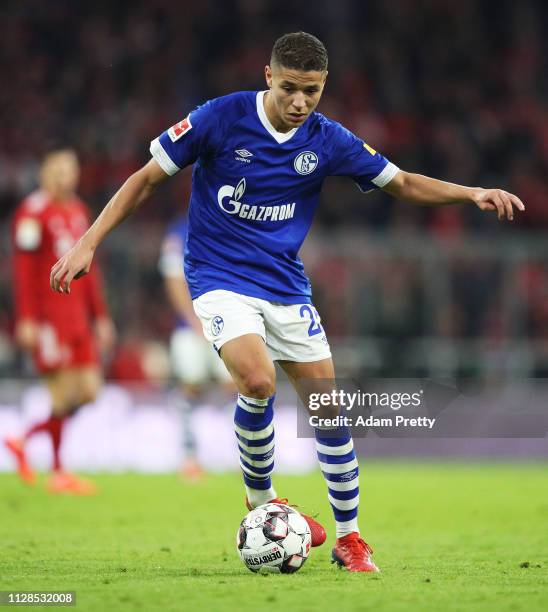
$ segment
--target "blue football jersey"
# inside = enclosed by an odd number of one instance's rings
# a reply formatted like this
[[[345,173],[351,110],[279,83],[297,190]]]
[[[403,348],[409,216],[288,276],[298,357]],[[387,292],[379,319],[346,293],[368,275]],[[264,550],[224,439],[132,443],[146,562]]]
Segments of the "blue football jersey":
[[[324,179],[331,175],[350,176],[364,192],[385,186],[397,173],[398,168],[341,125],[316,112],[312,113],[302,125],[286,133],[277,132],[267,117],[263,101],[265,92],[240,92],[208,101],[152,141],[150,150],[153,157],[167,174],[172,175],[189,164],[194,164],[185,255],[185,276],[193,299],[209,291],[223,289],[271,301],[290,304],[311,302],[311,288],[298,253],[311,225]]]

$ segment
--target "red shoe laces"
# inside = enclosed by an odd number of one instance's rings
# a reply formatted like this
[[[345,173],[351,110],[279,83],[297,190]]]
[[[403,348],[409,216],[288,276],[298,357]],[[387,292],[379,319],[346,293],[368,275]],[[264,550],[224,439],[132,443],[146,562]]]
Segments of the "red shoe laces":
[[[352,556],[361,556],[363,553],[363,549],[369,555],[374,554],[372,549],[361,537],[356,539],[352,539],[344,543],[344,545]]]

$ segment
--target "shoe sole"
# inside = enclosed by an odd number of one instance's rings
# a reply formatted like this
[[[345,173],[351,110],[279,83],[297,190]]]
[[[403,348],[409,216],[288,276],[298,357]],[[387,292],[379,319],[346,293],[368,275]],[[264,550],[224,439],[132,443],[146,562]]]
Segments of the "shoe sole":
[[[336,554],[334,550],[332,550],[332,553],[331,564],[337,564],[338,568],[341,569],[344,567],[345,567],[343,562],[342,561]]]

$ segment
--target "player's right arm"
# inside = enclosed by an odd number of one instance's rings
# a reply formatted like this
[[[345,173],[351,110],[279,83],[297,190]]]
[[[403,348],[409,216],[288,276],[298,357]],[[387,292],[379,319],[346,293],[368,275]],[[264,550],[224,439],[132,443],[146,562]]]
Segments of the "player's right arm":
[[[146,165],[129,177],[108,203],[91,227],[65,255],[58,260],[51,270],[50,279],[50,287],[60,293],[70,293],[70,285],[73,279],[77,279],[89,271],[96,248],[109,233],[136,210],[154,191],[159,184],[169,176],[155,160],[151,159]]]
[[[153,157],[145,166],[131,176],[109,202],[94,223],[82,237],[52,268],[50,276],[50,284],[52,289],[60,293],[70,293],[70,283],[89,271],[95,250],[104,237],[140,206],[153,192],[159,183],[195,161],[201,155],[215,150],[222,133],[218,128],[219,118],[223,115],[218,110],[218,102],[210,101],[195,110],[183,120],[172,126],[151,143],[150,151]]]

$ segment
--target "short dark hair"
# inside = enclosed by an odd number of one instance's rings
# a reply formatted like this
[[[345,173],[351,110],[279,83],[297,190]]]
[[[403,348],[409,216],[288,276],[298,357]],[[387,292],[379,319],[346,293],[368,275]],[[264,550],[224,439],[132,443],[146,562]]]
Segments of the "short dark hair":
[[[283,35],[275,41],[272,51],[271,58],[271,64],[275,64],[287,68],[305,71],[327,71],[328,59],[327,51],[323,43],[316,37],[308,33],[300,31]]]

